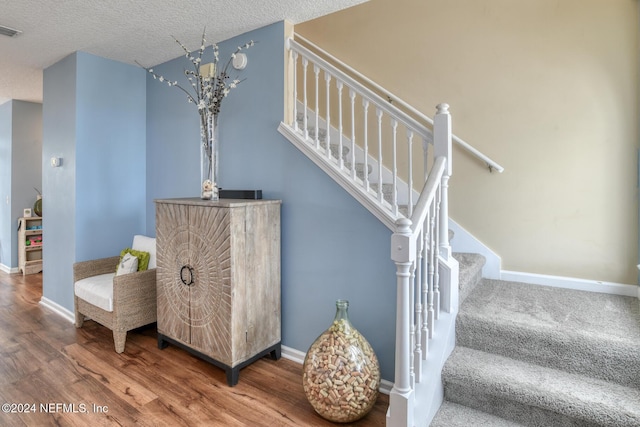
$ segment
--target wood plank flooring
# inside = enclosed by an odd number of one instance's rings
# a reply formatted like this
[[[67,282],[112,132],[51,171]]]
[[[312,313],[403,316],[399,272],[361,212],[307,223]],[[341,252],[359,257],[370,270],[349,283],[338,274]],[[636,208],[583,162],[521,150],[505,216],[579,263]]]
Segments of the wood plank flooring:
[[[227,387],[225,372],[173,346],[161,351],[157,347],[155,325],[129,333],[125,353],[115,354],[111,331],[89,320],[81,329],[39,304],[42,292],[42,274],[23,276],[0,273],[0,404],[13,404],[14,413],[0,412],[0,426],[131,426],[328,426],[335,425],[317,415],[306,399],[301,382],[302,366],[286,359],[275,361],[265,358],[241,370],[239,385]],[[374,408],[366,417],[355,423],[342,425],[363,426],[384,426],[389,397],[381,394]]]

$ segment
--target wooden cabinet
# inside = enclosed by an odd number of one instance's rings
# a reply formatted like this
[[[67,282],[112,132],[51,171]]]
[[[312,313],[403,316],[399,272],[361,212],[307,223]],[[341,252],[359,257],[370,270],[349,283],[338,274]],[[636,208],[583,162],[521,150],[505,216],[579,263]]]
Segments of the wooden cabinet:
[[[42,217],[24,217],[18,219],[18,264],[19,271],[24,275],[39,273],[43,270],[42,251],[42,231]]]
[[[280,200],[222,200],[215,202],[198,199],[156,199],[156,215],[158,326],[158,347],[163,348],[170,342],[226,370],[228,385],[235,385],[238,381],[240,368],[268,354],[276,359],[280,357],[281,326],[280,267]]]

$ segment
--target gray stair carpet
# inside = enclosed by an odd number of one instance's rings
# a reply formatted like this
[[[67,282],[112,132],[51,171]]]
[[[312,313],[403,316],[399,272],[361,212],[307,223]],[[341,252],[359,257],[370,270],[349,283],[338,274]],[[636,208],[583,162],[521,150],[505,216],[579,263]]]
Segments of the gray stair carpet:
[[[522,424],[515,423],[472,408],[451,402],[445,401],[442,405],[439,411],[438,418],[431,423],[431,427],[479,427],[483,426],[500,427],[522,427]]]
[[[453,401],[528,426],[623,426],[636,427],[640,425],[640,390],[585,376],[573,374],[464,347],[457,347],[445,366],[443,374],[445,385],[445,396]]]
[[[461,305],[456,326],[456,348],[446,363],[442,374],[445,391],[445,402],[433,421],[431,426],[587,426],[640,426],[640,301],[636,298],[492,280],[482,279]],[[460,254],[454,254],[460,263],[462,285],[463,270],[470,261]]]
[[[355,165],[356,175],[360,180],[364,181],[364,175],[365,177],[364,169],[365,171],[364,165],[365,167],[364,163],[358,162],[356,162]],[[347,159],[349,158],[345,158],[344,165],[344,167],[348,170],[352,170],[351,167],[351,162]],[[369,163],[367,166],[367,174],[371,174],[373,168]]]
[[[382,189],[383,197],[388,203],[392,204],[393,202],[393,184],[389,183],[383,183],[382,185]],[[378,183],[372,183],[371,182],[370,187],[377,195],[379,193],[380,189],[380,184]]]
[[[331,157],[337,160],[339,159],[339,153],[341,152],[344,166],[348,170],[352,170],[350,151],[351,151],[349,143],[344,142],[341,151],[340,146],[339,141],[330,142],[330,147]],[[316,135],[315,122],[312,118],[307,117],[307,132],[310,140],[315,140]],[[327,133],[326,129],[320,128],[318,131],[318,140],[320,147],[326,150],[327,142],[326,144]],[[364,181],[365,173],[364,163],[356,162],[355,165],[356,176],[360,179]],[[298,111],[297,119],[298,125],[300,129],[304,129],[304,114]],[[368,163],[367,168],[367,175],[371,174],[372,170],[372,166]]]
[[[459,263],[459,303],[461,304],[465,301],[467,297],[475,288],[480,282],[482,278],[482,268],[486,261],[485,257],[476,253],[454,253],[453,256]]]

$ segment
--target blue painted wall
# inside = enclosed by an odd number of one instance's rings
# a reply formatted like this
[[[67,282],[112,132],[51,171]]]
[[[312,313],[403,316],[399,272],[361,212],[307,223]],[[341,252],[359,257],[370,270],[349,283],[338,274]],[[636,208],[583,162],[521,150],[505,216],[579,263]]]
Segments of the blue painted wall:
[[[43,297],[48,299],[72,311],[73,307],[72,274],[72,265],[75,260],[75,189],[76,175],[75,171],[76,157],[75,152],[76,130],[76,55],[74,54],[43,70],[43,196],[43,232]],[[62,157],[62,167],[54,168],[46,164],[45,159],[49,159],[53,156]]]
[[[221,43],[221,58],[226,58],[235,47],[252,39],[259,43],[248,51],[248,67],[239,74],[247,79],[224,100],[220,117],[220,186],[230,189],[262,189],[264,197],[282,199],[282,344],[304,352],[333,319],[336,300],[341,298],[350,300],[351,321],[370,341],[381,362],[383,378],[393,380],[395,326],[395,268],[390,259],[390,231],[284,138],[276,130],[283,116],[284,88],[284,24],[277,23]],[[199,188],[199,123],[195,107],[187,102],[181,91],[155,81],[149,76],[147,80],[147,233],[155,236],[155,216],[153,202],[154,198],[197,196]],[[183,81],[183,69],[191,64],[182,57],[155,67],[155,71],[173,80]]]
[[[145,72],[137,67],[78,52],[47,68],[44,73],[44,113],[43,167],[44,195],[43,212],[44,240],[51,243],[44,245],[44,264],[43,295],[69,310],[73,311],[73,291],[72,266],[74,262],[119,254],[120,250],[131,245],[133,234],[143,234],[145,230],[145,192],[146,170],[145,154],[146,138],[145,121],[146,95]],[[48,164],[51,156],[62,157],[62,166],[54,169]]]
[[[24,215],[24,209],[33,207],[37,194],[34,187],[41,191],[42,187],[41,162],[42,136],[42,104],[16,100],[12,100],[0,106],[0,215],[2,227],[0,229],[0,264],[7,268],[18,268],[18,252],[17,231],[18,219]]]
[[[10,204],[6,204],[7,197],[11,198],[11,173],[12,167],[11,163],[12,149],[12,103],[9,101],[0,106],[0,264],[7,268],[11,268],[13,263],[12,256],[12,251],[11,234],[12,226]]]
[[[13,126],[12,139],[13,149],[11,163],[12,167],[11,178],[11,198],[12,250],[13,267],[18,267],[18,233],[17,229],[18,219],[23,216],[25,208],[32,208],[36,200],[37,193],[35,189],[42,190],[42,170],[41,166],[42,146],[42,104],[17,100],[13,100]]]
[[[76,261],[118,255],[123,248],[131,246],[133,235],[145,233],[146,133],[145,127],[146,101],[145,71],[137,67],[81,52],[77,53],[76,155],[76,218],[75,222],[76,242]]]

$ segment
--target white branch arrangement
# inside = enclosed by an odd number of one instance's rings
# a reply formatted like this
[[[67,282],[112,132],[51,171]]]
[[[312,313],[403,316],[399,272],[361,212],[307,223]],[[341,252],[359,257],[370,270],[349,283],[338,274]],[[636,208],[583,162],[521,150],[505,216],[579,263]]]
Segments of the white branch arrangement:
[[[168,86],[175,86],[184,92],[187,96],[188,102],[196,105],[200,114],[204,116],[208,113],[216,116],[220,111],[221,102],[229,93],[233,89],[245,79],[238,79],[230,80],[229,67],[238,53],[255,45],[253,40],[237,48],[222,68],[218,67],[219,57],[219,52],[217,43],[211,44],[214,56],[213,69],[208,69],[206,75],[202,74],[201,68],[205,51],[206,39],[204,30],[200,49],[194,53],[174,37],[175,42],[179,44],[185,53],[185,57],[189,59],[193,65],[193,70],[184,69],[184,73],[191,85],[191,90],[184,89],[177,81],[172,81],[154,72],[153,68],[144,67],[136,61],[136,63],[146,70],[157,80],[161,82],[166,82]]]

